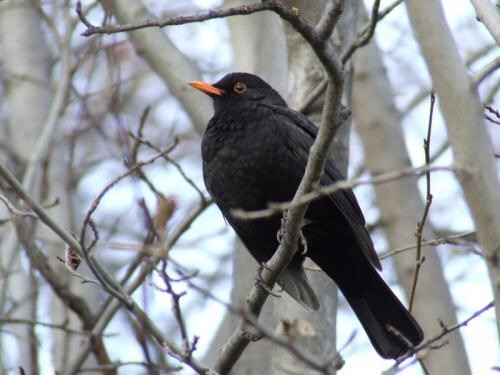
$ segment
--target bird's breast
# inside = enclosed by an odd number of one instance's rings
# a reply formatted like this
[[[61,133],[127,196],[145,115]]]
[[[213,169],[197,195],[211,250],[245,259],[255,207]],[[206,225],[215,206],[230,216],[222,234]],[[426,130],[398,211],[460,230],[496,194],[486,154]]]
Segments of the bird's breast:
[[[203,168],[205,184],[215,201],[223,211],[235,208],[253,210],[265,208],[271,201],[283,201],[291,199],[298,184],[294,177],[297,173],[291,173],[290,168],[298,168],[290,164],[286,150],[280,140],[279,129],[269,121],[258,121],[235,124],[226,123],[218,128],[208,129],[202,143]]]

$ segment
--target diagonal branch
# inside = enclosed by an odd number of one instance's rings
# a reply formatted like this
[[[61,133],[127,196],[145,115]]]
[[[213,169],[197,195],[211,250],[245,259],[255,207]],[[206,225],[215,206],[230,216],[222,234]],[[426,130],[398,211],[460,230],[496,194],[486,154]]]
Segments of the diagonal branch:
[[[345,0],[330,0],[327,5],[327,7],[323,16],[319,21],[315,29],[317,33],[319,38],[323,40],[327,40],[332,34],[334,29],[340,18],[343,12],[344,8],[344,4]]]
[[[443,344],[439,345],[435,345],[438,341],[452,332],[466,326],[473,320],[495,306],[495,302],[492,301],[480,309],[476,311],[467,318],[461,322],[451,326],[447,326],[442,322],[440,322],[441,326],[441,332],[430,338],[411,350],[406,354],[402,357],[398,358],[394,366],[396,367],[403,362],[409,358],[414,354],[422,350],[427,349],[436,349],[440,348]]]
[[[498,2],[496,6],[489,0],[470,0],[476,12],[478,21],[482,22],[495,40],[497,44],[500,44],[500,14],[498,8],[499,7]]]
[[[357,49],[366,45],[370,41],[374,34],[376,26],[379,20],[378,11],[380,4],[380,0],[375,0],[372,9],[371,16],[370,20],[365,28],[361,31],[360,36],[347,50],[342,53],[341,60],[344,65],[352,56]]]

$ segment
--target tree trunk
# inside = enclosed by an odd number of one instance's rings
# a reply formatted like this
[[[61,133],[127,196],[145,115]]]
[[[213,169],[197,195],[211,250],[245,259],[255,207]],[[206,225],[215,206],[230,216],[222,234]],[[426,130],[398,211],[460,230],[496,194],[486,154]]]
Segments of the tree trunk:
[[[484,123],[481,105],[473,83],[460,56],[446,21],[441,4],[436,0],[430,0],[424,3],[417,0],[408,0],[406,4],[414,32],[422,50],[445,121],[453,154],[458,176],[474,221],[479,241],[485,254],[495,302],[497,330],[500,338],[500,185],[495,166],[494,151]]]
[[[41,129],[47,117],[52,95],[50,88],[50,58],[38,15],[30,0],[23,1],[6,1],[0,4],[0,35],[3,52],[3,74],[6,80],[7,92],[6,98],[9,110],[9,115],[6,132],[8,139],[5,144],[11,145],[11,155],[5,155],[11,160],[18,160],[26,166]],[[20,262],[21,258],[20,249],[14,227],[10,225],[5,230],[0,247],[2,276],[0,280],[2,314],[6,314],[7,310],[17,305],[11,317],[31,321],[35,320],[36,306],[36,286],[32,284],[31,271]],[[2,353],[19,353],[19,358],[12,363],[13,368],[22,367],[27,373],[34,374],[38,373],[38,360],[35,342],[34,328],[28,325],[16,325],[11,328],[15,336],[25,338],[17,341],[18,347],[14,350],[3,348]]]
[[[366,166],[372,175],[405,169],[411,167],[410,158],[405,143],[401,122],[401,117],[394,104],[394,94],[376,44],[373,40],[369,45],[358,51],[355,70],[353,112],[357,131],[361,138],[365,154]],[[414,234],[417,222],[421,220],[424,206],[418,187],[416,176],[374,186],[378,208],[380,209],[381,221],[391,249],[402,247],[416,240]],[[440,259],[434,247],[425,247],[426,260],[421,267],[413,312],[428,338],[440,331],[438,320],[442,320],[446,324],[456,324],[455,307],[443,273]],[[457,331],[448,336],[449,344],[437,351],[432,352],[423,360],[431,374],[469,374],[470,370],[461,334]],[[411,293],[415,263],[415,256],[413,252],[399,253],[394,258],[398,279],[408,297]],[[427,223],[424,229],[423,238],[435,238],[431,224]]]
[[[66,102],[70,79],[70,55],[69,30],[61,47],[60,65],[60,75],[55,84],[51,81],[53,61],[49,53],[50,49],[41,26],[41,17],[31,1],[11,1],[1,4],[0,20],[2,43],[5,52],[4,64],[8,79],[9,129],[9,142],[12,146],[12,159],[21,161],[24,167],[22,181],[24,189],[40,202],[58,202],[50,211],[51,217],[64,225],[69,225],[67,180],[64,149],[60,147],[53,147],[54,140],[57,139],[58,124]],[[23,301],[20,305],[20,311],[30,312],[30,317],[24,316],[26,320],[37,321],[37,296],[38,280],[31,276],[31,270],[25,274],[20,263],[18,239],[13,228],[9,228],[2,242],[1,257],[4,269],[18,269],[6,283],[14,301]],[[53,271],[69,284],[76,280],[55,257],[64,257],[64,248],[55,234],[42,225],[33,225],[38,240],[43,242]],[[52,350],[54,367],[60,371],[78,350],[80,337],[62,330],[53,330],[52,335]],[[52,322],[59,324],[63,321],[68,329],[80,329],[81,322],[54,293],[50,293],[46,297],[46,307],[50,309]],[[19,337],[29,337],[32,351],[19,349],[22,354],[19,363],[30,373],[36,373],[38,364],[37,341],[34,326],[26,325],[30,335],[24,334]],[[14,329],[24,330],[23,326],[16,325]]]

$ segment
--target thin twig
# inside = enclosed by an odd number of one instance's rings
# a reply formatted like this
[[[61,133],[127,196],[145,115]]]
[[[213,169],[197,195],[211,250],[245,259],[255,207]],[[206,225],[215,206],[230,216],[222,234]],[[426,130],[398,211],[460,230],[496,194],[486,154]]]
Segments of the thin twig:
[[[416,262],[414,275],[409,302],[409,311],[411,312],[414,304],[417,284],[420,268],[424,260],[421,254],[423,229],[428,216],[429,210],[432,203],[433,196],[431,193],[431,174],[428,170],[425,175],[426,177],[426,202],[421,221],[417,225],[416,237],[417,241],[416,252],[415,251]],[[427,135],[424,141],[425,163],[428,168],[430,165],[430,146],[432,126],[434,106],[435,104],[435,96],[432,91],[430,99],[430,106]]]
[[[297,109],[300,112],[305,112],[309,107],[313,103],[323,94],[326,88],[328,80],[329,79],[325,78],[320,83],[308,97],[304,101]],[[405,0],[397,0],[379,12],[377,16],[377,22],[379,22],[385,17],[393,10]],[[369,30],[372,26],[372,20],[369,20],[363,27],[359,33],[361,35],[365,35]],[[355,52],[353,49],[353,53]]]
[[[120,285],[113,281],[113,279],[107,272],[92,256],[88,256],[88,252],[81,250],[80,245],[71,235],[62,229],[45,213],[44,209],[33,200],[24,190],[21,185],[9,171],[0,162],[0,174],[24,201],[29,205],[42,221],[46,224],[68,244],[76,249],[85,256],[89,265],[105,290],[113,296],[132,312],[138,321],[144,325],[152,335],[165,347],[169,349],[169,353],[183,362],[187,364],[198,372],[206,374],[215,374],[213,372],[192,358],[188,360],[182,357],[183,351],[174,343],[165,337],[157,327],[147,318],[145,314],[132,299],[129,294],[124,292]],[[70,302],[74,300],[75,308],[84,308],[79,299],[70,296]],[[86,356],[79,356],[77,361],[69,368],[78,368]],[[190,226],[191,220],[183,223],[183,231]],[[32,240],[30,245],[24,244],[29,248],[36,248]],[[88,351],[92,350],[94,346],[89,339],[89,344]],[[112,317],[114,313],[107,315],[105,322]],[[40,270],[47,271],[48,267],[40,267]],[[37,252],[39,258],[44,256],[41,252]],[[105,326],[101,324],[102,330],[97,330],[100,334]],[[57,283],[56,278],[52,276],[53,282]],[[114,311],[118,308],[119,303],[115,303],[116,308]],[[69,299],[68,292],[64,296]],[[43,276],[49,281],[48,275]],[[173,237],[177,239],[180,233]],[[21,236],[21,238],[26,238],[29,236]],[[93,332],[92,337],[97,337]],[[157,158],[162,155],[156,155]]]
[[[81,2],[77,0],[76,7],[76,12],[79,18],[87,28],[82,34],[82,36],[89,36],[95,34],[110,34],[136,30],[151,27],[157,27],[161,28],[169,26],[193,23],[239,15],[247,15],[273,9],[276,5],[276,1],[267,1],[260,3],[232,8],[227,9],[211,10],[205,13],[197,15],[179,16],[168,17],[162,20],[154,19],[148,19],[134,24],[95,26],[86,18],[82,11]]]
[[[343,364],[342,358],[336,353],[323,362],[311,354],[307,352],[302,348],[298,347],[281,335],[261,324],[253,315],[222,300],[205,288],[201,287],[189,280],[188,285],[194,290],[222,305],[232,314],[241,317],[246,324],[251,326],[256,331],[248,334],[256,338],[265,338],[273,343],[289,352],[298,359],[317,371],[324,374],[329,374],[332,368],[340,369]],[[352,340],[348,340],[344,347],[346,347]]]
[[[11,187],[22,200],[37,214],[38,218],[60,237],[64,242],[78,251],[80,255],[84,255],[77,249],[80,249],[80,245],[72,235],[52,219],[46,212],[44,208],[33,199],[23,187],[22,185],[10,171],[6,168],[4,164],[0,162],[0,176],[4,178]]]
[[[26,325],[37,326],[54,329],[61,330],[68,333],[73,334],[85,336],[89,336],[91,332],[84,330],[80,330],[72,329],[66,326],[69,322],[64,322],[59,324],[55,323],[46,322],[31,320],[24,319],[4,318],[0,318],[0,325],[17,324],[22,324]]]
[[[428,172],[443,171],[448,171],[455,172],[460,168],[456,166],[424,166],[416,168],[411,167],[396,171],[392,171],[375,176],[371,178],[363,179],[354,179],[343,180],[327,186],[322,187],[303,195],[295,202],[269,203],[269,208],[260,210],[248,211],[237,209],[232,210],[231,213],[235,218],[250,220],[272,216],[277,213],[311,201],[321,197],[330,195],[341,190],[351,189],[358,186],[373,184],[380,184],[416,175],[419,176]]]
[[[0,195],[0,199],[6,207],[9,212],[13,220],[17,217],[29,217],[38,218],[38,217],[34,212],[28,211],[23,211],[16,208],[8,199],[8,198],[1,194]],[[3,219],[2,222],[4,221]]]
[[[454,243],[454,240],[459,239],[475,234],[475,230],[462,233],[427,241],[423,241],[419,244],[422,246],[436,246],[446,244]],[[400,248],[390,251],[384,253],[379,255],[379,259],[381,260],[400,253],[415,249],[418,246],[415,244],[411,245]]]
[[[273,0],[268,0],[261,3],[251,5],[225,9],[221,9],[197,15],[169,17],[163,20],[149,19],[136,24],[116,25],[108,25],[100,27],[92,25],[85,17],[81,10],[81,1],[76,2],[76,12],[81,21],[87,26],[87,30],[81,34],[87,36],[94,34],[109,34],[135,30],[150,27],[161,27],[198,22],[219,18],[224,18],[239,15],[246,15],[263,11],[272,11],[288,22],[312,47],[331,79],[335,80],[337,85],[342,71],[342,64],[340,60],[333,50],[333,46],[326,41],[319,38],[314,28],[301,16],[296,8],[286,6],[279,1]]]
[[[161,250],[153,254],[150,260],[140,271],[136,278],[125,287],[126,291],[129,295],[133,294],[143,283],[145,279],[155,267],[159,260],[166,256],[170,250],[196,219],[210,204],[210,200],[205,200],[188,213],[182,221],[177,225],[168,238],[167,242],[161,247]],[[96,315],[98,317],[92,329],[92,337],[97,337],[101,336],[112,318],[121,305],[119,300],[110,297]],[[66,368],[64,375],[68,374],[72,374],[78,370],[93,348],[93,341],[87,340],[79,349],[78,354]],[[124,285],[134,273],[134,271],[141,262],[137,262],[135,267],[128,270],[128,274],[122,280],[122,285]]]
[[[433,337],[425,341],[412,349],[402,357],[398,358],[393,368],[395,368],[400,364],[415,354],[425,349],[434,349],[433,344],[452,332],[457,330],[468,325],[468,323],[490,309],[496,304],[492,301],[475,312],[465,320],[461,322],[451,326],[441,325],[442,329],[440,333],[437,334]]]
[[[164,282],[166,289],[165,291],[171,296],[173,314],[177,322],[180,331],[184,349],[184,354],[186,358],[190,358],[196,347],[197,338],[194,338],[192,345],[188,337],[187,328],[183,314],[180,304],[180,300],[185,294],[185,292],[178,293],[174,291],[172,285],[172,281],[167,272],[167,264],[166,260],[163,260],[160,275]]]
[[[328,78],[324,78],[315,88],[304,101],[297,109],[297,111],[301,112],[305,112],[309,107],[311,105],[323,94],[327,86],[328,80]]]
[[[180,164],[175,160],[167,155],[163,155],[163,159],[172,164],[179,173],[184,180],[197,192],[201,200],[205,200],[207,199],[202,191],[196,184],[186,173]],[[148,140],[143,138],[138,135],[135,135],[129,132],[129,136],[136,140],[137,144],[143,144],[156,151],[160,153],[161,149]]]
[[[365,45],[370,41],[374,34],[376,26],[379,20],[378,14],[378,10],[380,5],[380,0],[375,0],[372,8],[371,17],[367,28],[364,28],[360,33],[358,39],[354,42],[342,53],[341,58],[342,63],[345,64],[352,56],[356,50]]]
[[[153,163],[159,158],[171,152],[178,144],[177,138],[168,148],[158,153],[144,161],[137,162],[134,166],[130,167],[127,171],[121,174],[107,184],[93,201],[88,209],[83,221],[82,228],[80,232],[80,245],[86,254],[95,244],[97,240],[94,235],[94,238],[88,247],[85,246],[85,240],[87,227],[89,226],[93,229],[92,216],[103,198],[109,190],[115,186],[119,181],[141,169],[144,166]]]

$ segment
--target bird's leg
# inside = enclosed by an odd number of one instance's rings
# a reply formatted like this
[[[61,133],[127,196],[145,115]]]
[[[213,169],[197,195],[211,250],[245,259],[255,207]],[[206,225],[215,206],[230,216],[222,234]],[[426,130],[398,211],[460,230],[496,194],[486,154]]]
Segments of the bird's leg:
[[[287,216],[287,211],[283,211],[283,214],[280,223],[281,224],[280,227],[277,232],[277,239],[278,243],[281,243],[284,233],[285,224]]]
[[[307,244],[307,240],[302,230],[304,227],[312,223],[312,221],[308,219],[304,218],[299,235],[300,236],[299,243],[299,248],[302,247],[301,255],[305,255],[307,253],[308,249]],[[285,224],[287,211],[283,211],[283,216],[281,219],[281,225],[277,232],[277,240],[280,244],[284,234],[283,232],[284,224]]]
[[[304,234],[303,232],[303,228],[308,225],[312,223],[312,221],[306,218],[305,217],[302,223],[299,235],[299,246],[303,246],[302,247],[301,255],[306,255],[308,251],[307,239]]]
[[[299,242],[299,246],[303,246],[302,247],[301,255],[306,255],[308,250],[307,244],[307,240],[302,231],[301,229],[299,236],[300,234]]]
[[[282,298],[280,294],[283,289],[282,289],[277,293],[273,292],[271,288],[268,287],[265,283],[262,278],[262,271],[265,269],[270,270],[267,265],[263,262],[259,265],[257,272],[257,274],[255,280],[255,286],[264,290],[270,295],[278,298]]]

